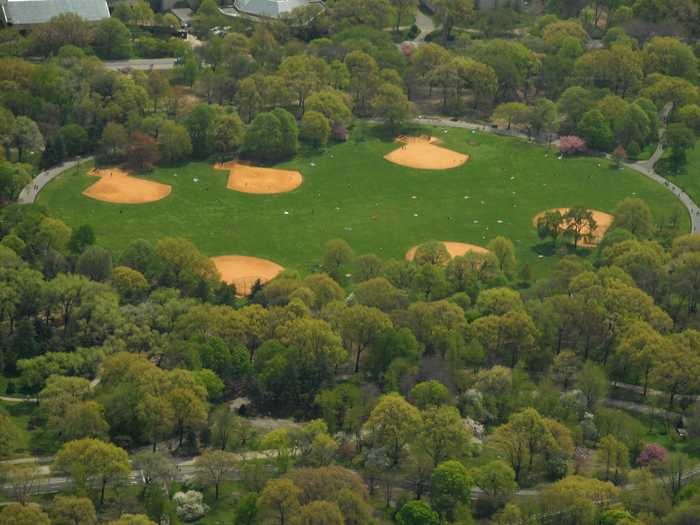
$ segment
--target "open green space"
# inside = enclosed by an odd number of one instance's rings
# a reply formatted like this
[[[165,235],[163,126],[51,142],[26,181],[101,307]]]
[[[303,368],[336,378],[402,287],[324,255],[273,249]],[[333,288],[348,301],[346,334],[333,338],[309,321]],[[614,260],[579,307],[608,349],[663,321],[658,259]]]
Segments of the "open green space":
[[[213,169],[209,163],[193,163],[180,167],[157,169],[147,177],[173,186],[172,194],[159,202],[137,205],[119,205],[96,201],[80,194],[97,179],[73,170],[64,173],[41,192],[37,201],[73,227],[88,223],[93,226],[101,244],[117,253],[138,237],[153,242],[168,235],[190,239],[207,255],[241,254],[271,259],[289,268],[307,272],[315,268],[329,239],[342,237],[359,253],[374,253],[383,258],[401,258],[410,246],[432,239],[458,241],[484,245],[499,234],[514,240],[520,260],[529,263],[537,276],[553,264],[555,257],[541,257],[548,247],[539,240],[532,224],[533,215],[547,208],[583,206],[609,212],[625,197],[638,196],[650,205],[658,224],[678,215],[682,233],[689,230],[689,219],[680,202],[660,185],[629,169],[618,170],[608,161],[584,157],[559,160],[555,151],[517,139],[459,129],[432,129],[427,131],[440,138],[444,146],[470,155],[470,161],[458,168],[442,171],[422,171],[390,164],[382,156],[398,146],[391,141],[374,137],[331,146],[322,153],[303,155],[275,167],[302,171],[304,184],[292,193],[273,195],[250,195],[225,189],[228,172]]]

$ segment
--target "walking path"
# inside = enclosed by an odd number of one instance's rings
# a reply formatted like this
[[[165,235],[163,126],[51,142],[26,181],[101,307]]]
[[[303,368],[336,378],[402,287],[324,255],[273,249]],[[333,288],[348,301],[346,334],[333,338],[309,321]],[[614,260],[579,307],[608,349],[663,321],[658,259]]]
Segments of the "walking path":
[[[34,202],[39,192],[44,186],[63,172],[81,163],[93,160],[94,157],[90,156],[90,157],[81,158],[71,161],[65,162],[58,166],[49,169],[38,174],[20,193],[18,199],[18,204],[29,204]]]
[[[420,30],[418,35],[414,41],[417,45],[422,45],[424,42],[427,35],[431,33],[435,30],[435,25],[431,17],[427,15],[417,8],[415,16],[415,23],[419,30]]]

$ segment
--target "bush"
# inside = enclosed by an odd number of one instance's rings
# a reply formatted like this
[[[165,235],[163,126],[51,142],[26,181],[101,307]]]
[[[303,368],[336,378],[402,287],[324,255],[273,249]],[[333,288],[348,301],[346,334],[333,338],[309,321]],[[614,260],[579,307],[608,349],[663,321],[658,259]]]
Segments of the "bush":
[[[183,520],[189,522],[194,521],[204,516],[209,510],[209,506],[203,503],[203,496],[201,492],[191,490],[186,492],[178,492],[172,497],[175,504],[175,509],[178,516]]]
[[[318,148],[325,146],[327,144],[330,133],[330,124],[327,118],[319,112],[315,111],[307,111],[304,115],[301,121],[300,135],[300,139],[313,147]]]

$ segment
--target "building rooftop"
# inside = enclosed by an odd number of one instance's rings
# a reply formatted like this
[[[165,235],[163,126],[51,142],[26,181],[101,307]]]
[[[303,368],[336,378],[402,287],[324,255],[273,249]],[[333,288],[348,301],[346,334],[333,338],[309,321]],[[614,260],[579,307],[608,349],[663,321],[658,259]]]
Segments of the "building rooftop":
[[[312,3],[318,3],[311,0],[235,0],[235,8],[242,13],[258,16],[272,18],[278,18],[286,14],[291,13],[294,9],[308,5]]]
[[[53,17],[67,13],[74,13],[89,21],[98,21],[110,16],[106,0],[0,0],[0,18],[7,25],[33,25],[47,22]]]

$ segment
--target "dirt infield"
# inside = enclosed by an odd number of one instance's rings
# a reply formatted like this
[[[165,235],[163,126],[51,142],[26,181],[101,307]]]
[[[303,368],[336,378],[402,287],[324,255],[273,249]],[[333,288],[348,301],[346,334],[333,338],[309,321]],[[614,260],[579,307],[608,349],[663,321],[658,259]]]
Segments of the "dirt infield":
[[[235,161],[230,162],[215,164],[214,169],[229,170],[229,177],[227,183],[227,188],[236,191],[254,194],[272,194],[288,192],[292,191],[301,185],[304,179],[299,171],[275,169],[252,166],[241,164]]]
[[[283,267],[271,261],[254,257],[232,255],[213,257],[211,259],[214,263],[223,281],[236,286],[237,295],[248,295],[256,281],[260,280],[262,284],[272,279],[284,270]]]
[[[99,178],[99,180],[83,191],[83,195],[101,201],[122,204],[142,204],[160,200],[168,196],[173,188],[169,185],[134,177],[127,172],[118,168],[110,168],[106,169],[93,169],[88,174]]]
[[[597,224],[595,231],[593,233],[593,239],[590,243],[582,240],[579,244],[581,246],[592,247],[596,245],[600,242],[611,225],[614,219],[613,215],[597,210],[591,210],[593,217]],[[548,211],[558,211],[563,215],[569,211],[569,208],[555,208],[538,213],[533,219],[533,225],[537,228],[537,220],[541,217]]]
[[[434,137],[422,136],[399,136],[396,141],[402,144],[400,147],[384,156],[385,160],[403,166],[411,168],[430,170],[444,170],[454,168],[462,165],[469,160],[469,156],[438,146],[439,140]]]
[[[476,245],[458,242],[445,241],[441,241],[445,246],[451,258],[462,256],[469,252],[482,253],[487,253],[490,251],[483,247]],[[413,261],[418,245],[412,247],[406,252],[405,257],[406,261]]]

